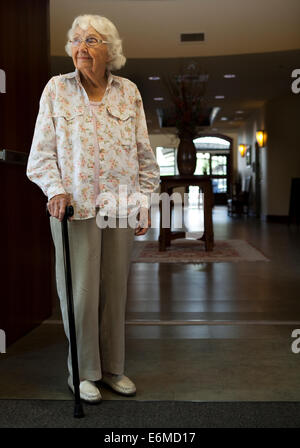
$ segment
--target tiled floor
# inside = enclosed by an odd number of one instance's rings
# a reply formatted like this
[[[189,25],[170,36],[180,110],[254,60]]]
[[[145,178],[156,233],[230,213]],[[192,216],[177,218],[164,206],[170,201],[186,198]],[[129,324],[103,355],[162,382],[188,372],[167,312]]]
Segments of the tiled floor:
[[[229,401],[233,400],[278,401],[300,401],[300,354],[294,354],[291,349],[293,329],[300,328],[300,229],[279,224],[261,222],[253,218],[232,219],[227,217],[225,208],[214,207],[214,230],[216,239],[245,239],[259,249],[269,258],[270,262],[216,263],[202,263],[198,265],[133,263],[130,270],[127,310],[126,343],[126,372],[135,382],[138,390],[136,397],[122,399],[139,400],[172,400]],[[58,308],[54,312],[52,318],[10,347],[7,354],[1,355],[0,372],[1,377],[0,398],[32,398],[73,399],[66,386],[66,341],[60,321],[60,312]],[[119,399],[121,397],[101,387],[103,399]],[[142,239],[156,240],[158,236],[158,229],[151,229]],[[194,209],[193,219],[185,224],[189,231],[196,231]]]

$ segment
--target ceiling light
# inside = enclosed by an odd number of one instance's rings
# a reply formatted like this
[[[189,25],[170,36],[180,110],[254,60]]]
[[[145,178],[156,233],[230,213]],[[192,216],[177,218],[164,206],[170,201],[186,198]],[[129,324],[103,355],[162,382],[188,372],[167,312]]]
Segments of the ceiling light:
[[[228,120],[228,118],[226,117],[221,117],[221,120],[224,121]]]
[[[158,76],[151,76],[147,78],[152,81],[160,80],[160,77]]]
[[[237,110],[236,112],[237,114],[241,114],[245,112],[242,110]]]
[[[226,97],[222,95],[218,95],[214,97],[216,98],[214,99],[223,99]]]
[[[154,101],[162,101],[165,99],[162,97],[156,97],[152,99],[154,99]]]
[[[226,74],[225,73],[224,78],[234,78],[237,76],[234,74]]]

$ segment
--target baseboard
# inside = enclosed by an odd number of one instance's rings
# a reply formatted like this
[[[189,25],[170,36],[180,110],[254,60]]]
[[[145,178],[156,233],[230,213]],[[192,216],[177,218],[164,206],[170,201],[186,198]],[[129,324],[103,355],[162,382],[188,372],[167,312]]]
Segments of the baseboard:
[[[266,221],[269,222],[279,223],[288,224],[289,222],[289,216],[287,215],[266,215]]]

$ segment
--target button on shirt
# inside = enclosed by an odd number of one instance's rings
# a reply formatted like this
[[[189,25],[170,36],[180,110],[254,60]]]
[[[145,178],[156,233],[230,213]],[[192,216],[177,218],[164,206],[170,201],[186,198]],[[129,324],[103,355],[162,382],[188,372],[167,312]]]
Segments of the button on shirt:
[[[86,219],[96,216],[97,206],[102,214],[110,216],[126,216],[140,207],[150,205],[150,195],[158,188],[160,175],[159,168],[150,144],[141,95],[136,85],[128,79],[116,76],[108,72],[108,82],[105,94],[100,103],[90,102],[86,92],[81,83],[78,70],[72,73],[52,77],[45,87],[40,100],[40,106],[26,172],[28,178],[40,187],[49,200],[57,194],[69,194],[71,203],[74,208],[74,219]]]

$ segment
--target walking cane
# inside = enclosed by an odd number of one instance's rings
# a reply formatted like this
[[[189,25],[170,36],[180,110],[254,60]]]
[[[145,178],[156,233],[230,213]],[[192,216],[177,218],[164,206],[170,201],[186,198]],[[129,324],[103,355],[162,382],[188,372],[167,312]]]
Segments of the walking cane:
[[[62,223],[62,236],[63,248],[64,266],[66,289],[69,328],[70,342],[72,366],[73,378],[74,392],[75,396],[74,415],[75,418],[79,418],[84,417],[84,414],[80,398],[80,393],[79,384],[80,386],[79,375],[77,347],[76,335],[74,311],[71,271],[70,256],[69,244],[68,229],[68,218],[74,215],[74,211],[72,206],[66,206],[64,217]],[[51,216],[48,209],[47,207],[47,215]]]

